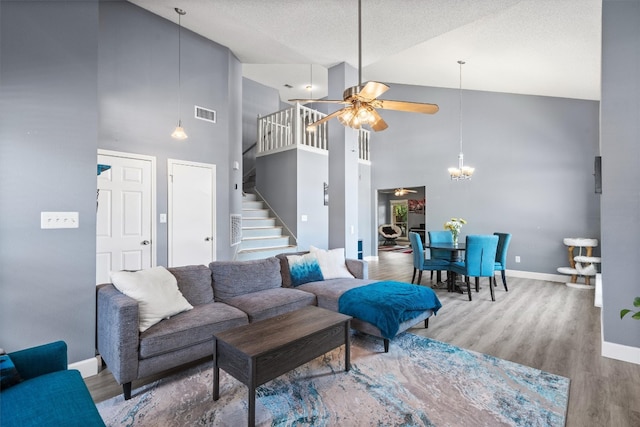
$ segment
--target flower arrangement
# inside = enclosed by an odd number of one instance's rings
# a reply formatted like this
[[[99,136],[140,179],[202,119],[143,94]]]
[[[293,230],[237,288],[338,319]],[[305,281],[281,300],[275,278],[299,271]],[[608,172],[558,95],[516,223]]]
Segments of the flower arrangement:
[[[444,230],[450,230],[453,236],[453,240],[454,244],[458,244],[458,236],[462,227],[462,225],[467,224],[467,221],[462,218],[452,218],[444,224]]]

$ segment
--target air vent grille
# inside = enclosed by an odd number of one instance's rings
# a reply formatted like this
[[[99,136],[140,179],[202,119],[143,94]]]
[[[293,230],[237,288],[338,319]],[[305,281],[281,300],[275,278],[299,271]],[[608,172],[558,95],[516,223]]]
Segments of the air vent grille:
[[[214,110],[204,108],[196,105],[195,108],[195,118],[199,119],[213,123],[216,123],[216,111]]]
[[[230,243],[232,247],[241,243],[242,235],[242,216],[239,214],[230,214],[230,238],[231,242]]]

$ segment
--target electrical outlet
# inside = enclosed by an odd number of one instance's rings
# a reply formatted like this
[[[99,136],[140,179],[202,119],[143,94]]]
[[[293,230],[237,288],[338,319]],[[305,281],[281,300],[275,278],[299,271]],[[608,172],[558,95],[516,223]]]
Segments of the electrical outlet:
[[[515,261],[516,263],[520,263],[521,261],[521,260],[520,256],[515,256]]]

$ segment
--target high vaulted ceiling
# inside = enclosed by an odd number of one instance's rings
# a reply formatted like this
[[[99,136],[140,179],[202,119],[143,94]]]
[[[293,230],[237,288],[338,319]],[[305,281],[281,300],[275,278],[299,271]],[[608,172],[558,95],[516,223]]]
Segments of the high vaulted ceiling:
[[[595,100],[600,100],[601,26],[602,0],[362,0],[362,79],[382,82],[453,88],[459,88],[459,59],[466,60],[463,70],[463,89],[479,90]],[[305,88],[312,78],[314,98],[327,96],[327,69],[343,61],[358,67],[358,0],[129,0],[135,4],[177,24],[179,18],[173,7],[179,7],[188,13],[180,19],[182,26],[231,49],[243,64],[243,76],[279,90],[282,100],[310,97]]]

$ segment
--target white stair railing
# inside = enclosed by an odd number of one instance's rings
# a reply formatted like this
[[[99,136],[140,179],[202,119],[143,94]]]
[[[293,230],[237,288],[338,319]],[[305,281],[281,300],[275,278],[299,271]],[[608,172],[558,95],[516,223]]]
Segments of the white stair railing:
[[[306,147],[313,150],[328,151],[329,147],[328,138],[328,122],[321,124],[311,131],[307,130],[308,125],[326,117],[326,114],[296,103],[293,107],[258,118],[258,150],[256,155],[260,156],[298,147]],[[361,128],[358,139],[359,159],[365,161],[370,161],[369,143],[370,139],[370,132]]]

